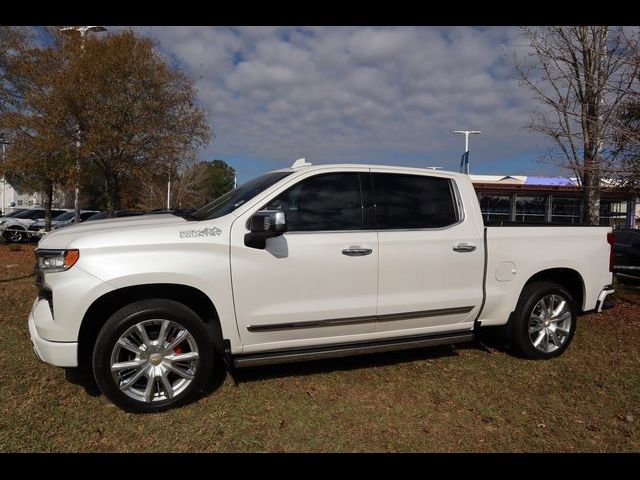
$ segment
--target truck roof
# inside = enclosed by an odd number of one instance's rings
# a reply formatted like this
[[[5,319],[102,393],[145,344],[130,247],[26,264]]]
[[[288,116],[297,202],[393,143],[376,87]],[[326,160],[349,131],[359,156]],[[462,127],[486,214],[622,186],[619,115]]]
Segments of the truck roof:
[[[399,172],[414,173],[423,173],[427,172],[435,174],[444,174],[447,176],[467,176],[466,174],[438,169],[414,167],[410,167],[394,165],[370,164],[351,164],[347,163],[321,164],[314,165],[309,163],[298,165],[295,164],[290,167],[281,169],[273,170],[273,172],[279,172],[300,171],[314,171],[332,168],[342,168],[346,169],[355,168],[379,168],[392,169]]]

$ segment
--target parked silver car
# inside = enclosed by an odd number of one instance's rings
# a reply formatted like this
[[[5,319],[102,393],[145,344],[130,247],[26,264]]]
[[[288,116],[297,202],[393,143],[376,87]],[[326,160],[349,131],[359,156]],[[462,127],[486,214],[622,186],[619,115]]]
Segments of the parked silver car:
[[[75,218],[75,211],[71,210],[63,213],[51,219],[51,230],[54,230],[68,226],[73,225]],[[33,239],[38,239],[45,235],[45,222],[44,218],[35,222],[28,227],[28,235]],[[81,210],[80,215],[80,223],[99,212],[95,210]]]

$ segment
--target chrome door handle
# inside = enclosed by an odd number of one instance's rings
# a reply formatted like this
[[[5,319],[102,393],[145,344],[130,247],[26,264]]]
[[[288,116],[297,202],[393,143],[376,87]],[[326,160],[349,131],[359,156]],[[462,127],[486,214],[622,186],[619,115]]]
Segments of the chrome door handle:
[[[343,255],[352,256],[365,256],[371,254],[373,250],[371,250],[373,249],[352,247],[352,248],[345,249],[341,250]]]
[[[476,246],[464,243],[460,243],[460,244],[454,246],[453,249],[454,251],[463,253],[466,252],[472,252],[476,250]]]

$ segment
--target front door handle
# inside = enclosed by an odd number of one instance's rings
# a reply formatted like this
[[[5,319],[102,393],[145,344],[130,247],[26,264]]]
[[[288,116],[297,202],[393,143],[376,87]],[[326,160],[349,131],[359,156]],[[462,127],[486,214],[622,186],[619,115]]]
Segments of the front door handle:
[[[371,254],[373,250],[372,249],[356,247],[349,247],[351,248],[341,250],[343,255],[352,256],[365,256]]]
[[[460,243],[460,244],[454,246],[453,249],[454,251],[463,253],[466,252],[472,252],[476,250],[476,246],[474,245],[464,243]]]

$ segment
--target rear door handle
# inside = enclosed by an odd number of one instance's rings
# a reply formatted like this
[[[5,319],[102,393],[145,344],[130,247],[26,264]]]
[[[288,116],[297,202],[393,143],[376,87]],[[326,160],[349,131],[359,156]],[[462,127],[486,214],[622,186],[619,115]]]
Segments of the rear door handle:
[[[341,250],[343,255],[352,256],[365,256],[371,254],[373,250],[372,249],[355,247],[349,247],[351,248]]]
[[[472,252],[476,250],[476,246],[474,245],[464,243],[460,243],[460,244],[454,246],[453,249],[454,251],[463,253],[466,252]]]

